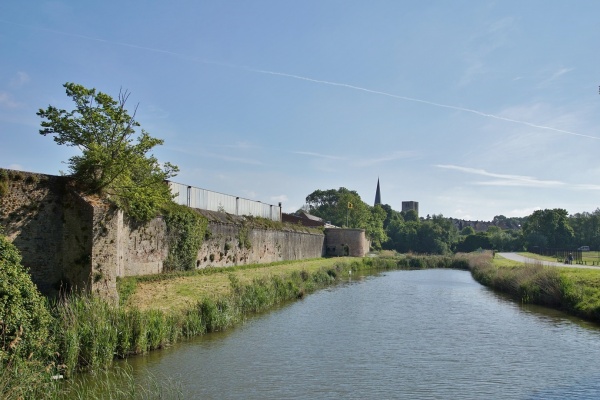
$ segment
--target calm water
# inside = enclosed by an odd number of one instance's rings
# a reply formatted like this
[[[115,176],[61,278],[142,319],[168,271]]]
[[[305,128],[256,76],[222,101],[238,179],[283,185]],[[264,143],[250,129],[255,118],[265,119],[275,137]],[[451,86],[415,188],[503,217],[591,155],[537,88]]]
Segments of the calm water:
[[[468,272],[452,270],[426,270],[422,271],[395,271],[368,278],[358,283],[321,291],[267,314],[252,318],[243,325],[226,333],[207,335],[196,340],[131,360],[137,377],[150,372],[158,377],[171,377],[182,383],[186,397],[202,399],[388,399],[392,398],[423,399],[527,399],[600,398],[600,331],[597,327],[546,309],[521,307],[496,295],[473,280]]]

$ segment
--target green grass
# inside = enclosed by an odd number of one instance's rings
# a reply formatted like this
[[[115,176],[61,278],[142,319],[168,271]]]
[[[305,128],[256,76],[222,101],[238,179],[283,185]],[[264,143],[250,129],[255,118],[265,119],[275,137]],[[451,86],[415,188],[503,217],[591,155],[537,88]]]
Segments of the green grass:
[[[123,358],[165,347],[182,340],[209,332],[225,330],[241,322],[250,314],[267,310],[283,302],[300,298],[316,290],[346,280],[350,271],[375,271],[412,268],[450,268],[469,269],[476,280],[485,285],[508,294],[518,301],[552,306],[593,321],[600,321],[600,269],[584,269],[545,267],[540,264],[521,264],[497,256],[493,261],[490,253],[474,253],[452,256],[401,256],[393,255],[359,259],[353,258],[336,258],[240,267],[181,273],[122,280],[119,285],[121,294],[128,293],[127,305],[112,305],[90,296],[69,296],[51,306],[55,321],[51,336],[57,343],[58,352],[52,360],[10,360],[0,372],[0,398],[38,398],[43,399],[66,398],[64,385],[58,385],[49,378],[58,372],[70,378],[80,371],[93,371],[96,375],[108,369],[116,357]],[[126,383],[124,387],[114,388],[115,398],[125,398],[134,389]],[[76,398],[102,398],[86,392],[74,385],[70,389]],[[140,293],[147,293],[146,303],[141,301]],[[104,385],[101,374],[98,384]]]
[[[546,267],[534,264],[524,264],[497,257],[488,265],[473,266],[472,271],[474,278],[483,284],[508,294],[517,300],[524,302],[551,306],[562,310],[570,314],[595,322],[600,322],[600,269],[560,267]]]

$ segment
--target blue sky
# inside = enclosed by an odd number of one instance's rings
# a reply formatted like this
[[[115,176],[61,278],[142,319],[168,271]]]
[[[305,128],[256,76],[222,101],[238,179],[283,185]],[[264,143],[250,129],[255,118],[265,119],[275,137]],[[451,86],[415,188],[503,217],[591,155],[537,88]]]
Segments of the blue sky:
[[[51,138],[39,135],[40,120],[35,111],[50,105],[72,110],[62,84],[72,81],[116,96],[121,88],[130,90],[129,110],[139,103],[137,118],[145,130],[166,141],[153,154],[180,167],[177,182],[274,204],[281,200],[285,213],[299,209],[312,190],[345,187],[357,191],[365,202],[373,204],[378,177],[381,183],[382,201],[400,211],[402,201],[419,201],[421,215],[442,214],[447,217],[490,221],[495,215],[525,216],[540,208],[565,208],[571,213],[596,210],[600,193],[600,50],[600,2],[590,0],[414,1],[261,0],[245,1],[73,1],[3,0],[0,5],[0,166],[56,175],[67,167],[64,163],[77,149],[56,145]]]

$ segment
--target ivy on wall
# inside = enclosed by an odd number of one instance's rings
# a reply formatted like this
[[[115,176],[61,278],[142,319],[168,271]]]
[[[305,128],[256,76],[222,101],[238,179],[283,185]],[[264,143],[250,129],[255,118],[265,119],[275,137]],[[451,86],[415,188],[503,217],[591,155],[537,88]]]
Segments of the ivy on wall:
[[[167,228],[167,238],[169,246],[169,253],[164,263],[165,270],[189,270],[195,268],[196,264],[197,255],[207,230],[208,220],[196,211],[188,207],[172,203],[164,209],[163,215]]]

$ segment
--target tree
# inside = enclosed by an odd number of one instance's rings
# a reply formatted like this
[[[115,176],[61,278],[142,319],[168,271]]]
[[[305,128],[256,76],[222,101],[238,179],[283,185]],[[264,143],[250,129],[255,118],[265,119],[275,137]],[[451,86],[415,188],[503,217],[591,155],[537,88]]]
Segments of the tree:
[[[475,231],[473,227],[471,226],[465,226],[460,232],[461,235],[466,236],[472,235],[475,234]]]
[[[569,224],[568,213],[565,209],[546,209],[544,210],[537,210],[531,215],[523,226],[523,232],[530,246],[534,245],[541,246],[545,244],[549,247],[554,248],[563,248],[570,245],[574,237],[574,232],[572,228]]]
[[[164,181],[174,176],[178,171],[177,167],[167,162],[161,165],[153,155],[147,155],[155,146],[163,144],[163,140],[151,137],[143,128],[139,134],[136,130],[140,125],[135,119],[135,111],[130,116],[125,108],[129,95],[128,91],[120,91],[117,100],[104,93],[73,83],[65,83],[66,93],[75,103],[75,109],[69,112],[52,106],[38,111],[37,115],[46,120],[41,123],[40,135],[54,135],[54,140],[57,144],[78,147],[82,154],[71,157],[68,162],[69,169],[79,186],[85,193],[104,195],[134,218],[144,221],[154,217],[162,207],[172,199],[171,191]]]
[[[382,248],[382,244],[386,242],[388,239],[386,232],[384,228],[384,222],[386,218],[386,211],[379,203],[373,207],[370,207],[371,214],[369,218],[365,227],[366,233],[371,240],[372,247],[378,250]]]
[[[414,210],[410,209],[405,212],[402,213],[404,220],[408,222],[412,221],[414,222],[418,222],[419,220],[418,213]],[[430,217],[428,214],[427,217],[428,221],[430,218]]]
[[[492,249],[492,244],[488,235],[486,232],[480,232],[467,235],[464,240],[457,245],[457,252],[471,252],[475,251],[479,249]]]
[[[578,246],[583,245],[588,245],[595,249],[600,248],[600,209],[596,209],[592,214],[588,212],[578,213],[569,218],[569,223],[573,228],[575,235],[575,242]]]
[[[386,232],[383,228],[383,224],[386,217],[386,211],[380,205],[372,207],[362,201],[357,192],[342,187],[337,190],[333,189],[325,190],[316,190],[306,197],[306,201],[309,213],[319,217],[326,221],[330,221],[333,225],[351,228],[356,228],[365,229],[365,234],[372,242],[373,248],[381,248],[381,244],[387,240]]]

